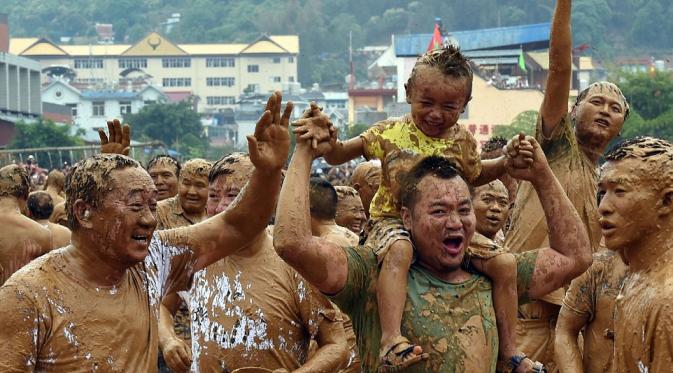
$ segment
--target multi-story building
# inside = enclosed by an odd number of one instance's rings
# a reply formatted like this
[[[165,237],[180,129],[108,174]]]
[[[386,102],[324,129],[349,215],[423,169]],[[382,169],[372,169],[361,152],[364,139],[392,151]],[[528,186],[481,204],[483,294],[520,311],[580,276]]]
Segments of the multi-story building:
[[[269,36],[263,35],[250,44],[176,44],[154,31],[133,45],[58,45],[45,38],[11,38],[9,48],[12,53],[38,61],[46,71],[55,71],[63,77],[67,76],[73,85],[128,85],[128,74],[144,74],[152,85],[158,86],[166,93],[188,91],[198,99],[198,111],[208,113],[216,112],[226,108],[233,108],[240,95],[247,93],[266,93],[297,81],[297,58],[299,51],[299,41],[297,35]]]

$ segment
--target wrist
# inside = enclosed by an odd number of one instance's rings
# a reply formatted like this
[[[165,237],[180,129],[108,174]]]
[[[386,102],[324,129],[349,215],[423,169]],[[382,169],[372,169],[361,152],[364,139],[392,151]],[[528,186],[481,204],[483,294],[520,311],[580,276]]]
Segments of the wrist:
[[[554,181],[555,176],[547,164],[545,167],[538,169],[533,170],[535,177],[530,181],[532,185],[536,188],[546,186]]]

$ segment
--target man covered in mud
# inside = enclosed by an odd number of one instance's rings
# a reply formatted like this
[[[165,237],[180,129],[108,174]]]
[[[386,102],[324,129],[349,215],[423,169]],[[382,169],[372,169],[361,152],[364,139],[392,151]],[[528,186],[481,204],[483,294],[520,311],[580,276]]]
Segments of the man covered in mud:
[[[362,202],[358,193],[354,188],[347,186],[336,186],[335,188],[338,198],[335,218],[335,222],[339,225],[348,229],[355,234],[359,235],[363,228],[367,218],[365,212]]]
[[[568,114],[568,100],[572,69],[571,0],[557,0],[550,36],[550,70],[543,101],[538,119],[535,137],[543,148],[551,168],[578,212],[589,235],[592,252],[598,251],[601,238],[596,201],[596,186],[598,178],[598,160],[610,142],[618,135],[629,112],[629,105],[617,86],[606,82],[594,83],[579,94],[572,110]],[[520,307],[517,340],[519,349],[533,359],[542,362],[551,372],[555,372],[553,346],[556,321],[565,293],[564,289],[559,289],[540,300]],[[512,213],[510,224],[505,239],[505,245],[516,253],[547,246],[549,242],[549,228],[539,200],[531,184],[524,182],[519,186]]]
[[[628,267],[626,276],[616,301],[614,317],[614,371],[620,373],[657,373],[670,372],[673,358],[673,252],[671,244],[673,240],[673,145],[663,140],[645,137],[622,142],[605,155],[606,162],[601,170],[598,192],[601,231],[608,249],[615,251]]]
[[[602,250],[594,254],[592,265],[586,272],[572,282],[565,296],[556,327],[555,344],[555,356],[558,369],[562,373],[614,372],[613,365],[614,335],[614,312],[616,299],[626,275],[627,267],[616,252],[606,250]],[[580,349],[578,337],[581,330],[583,338],[583,345]]]
[[[150,175],[158,191],[158,201],[162,201],[169,198],[176,196],[178,192],[178,179],[180,175],[181,165],[179,161],[168,155],[162,154],[154,157],[147,164],[146,169]]]
[[[249,149],[255,169],[247,186],[230,209],[198,224],[156,233],[156,189],[150,177],[139,163],[123,155],[105,154],[83,160],[74,167],[66,183],[66,208],[72,232],[72,244],[44,255],[13,275],[0,289],[0,345],[12,347],[0,349],[0,370],[4,372],[43,371],[65,372],[90,370],[156,372],[159,304],[163,295],[187,288],[194,272],[245,246],[265,228],[274,208],[283,165],[289,148],[288,123],[292,105],[288,103],[281,117],[281,95],[277,91],[270,98],[252,136],[248,137]]]
[[[206,218],[206,204],[208,196],[208,175],[212,164],[204,159],[197,158],[186,161],[181,168],[178,183],[178,191],[177,195],[158,202],[157,207],[157,218],[158,222],[157,229],[168,229],[191,225],[200,222]]]
[[[310,204],[311,226],[312,234],[333,242],[343,247],[354,246],[358,244],[359,236],[347,228],[336,223],[335,219],[337,215],[338,197],[337,189],[329,181],[319,178],[312,178],[310,181]]]
[[[413,338],[429,354],[429,358],[407,368],[406,372],[450,371],[493,372],[498,358],[498,339],[489,281],[478,273],[469,273],[461,268],[466,247],[474,233],[475,219],[468,185],[449,160],[439,157],[428,157],[417,163],[406,176],[402,187],[402,218],[418,254],[408,274],[407,298],[402,321],[403,333]],[[326,240],[312,236],[309,217],[309,196],[308,183],[312,159],[327,150],[320,147],[315,150],[308,144],[298,142],[286,176],[277,208],[274,245],[279,254],[310,282],[323,292],[330,295],[335,303],[352,318],[358,340],[363,372],[377,372],[380,334],[376,297],[377,260],[372,250],[364,246],[344,249]],[[534,161],[532,167],[516,170],[509,166],[513,175],[530,181],[538,191],[551,228],[550,247],[517,255],[519,300],[540,297],[581,273],[588,267],[590,259],[588,240],[580,219],[549,168],[538,145],[531,138],[518,144],[519,151],[525,147]]]
[[[52,199],[52,203],[54,206],[65,201],[64,185],[65,181],[65,175],[61,171],[57,170],[53,170],[48,174],[45,186],[45,191],[50,195]]]
[[[213,371],[231,372],[243,367],[259,367],[280,372],[334,372],[345,362],[346,344],[342,324],[336,310],[324,296],[315,290],[276,254],[272,246],[272,237],[265,229],[256,233],[249,244],[195,274],[189,296],[191,313],[193,370],[206,372]],[[221,159],[214,164],[209,176],[208,216],[212,216],[227,210],[241,192],[255,168],[248,157],[237,152]],[[184,351],[176,356],[165,352],[166,360],[175,371],[184,371],[190,366],[188,356]],[[315,338],[319,349],[307,360],[310,338]],[[171,337],[161,343],[165,345],[177,342]],[[162,323],[162,328],[170,329],[170,324]]]
[[[51,234],[48,229],[23,215],[25,210],[29,193],[30,183],[27,172],[24,168],[17,165],[8,165],[0,169],[0,228],[0,278],[1,286],[13,273],[39,256],[49,251],[52,247]]]
[[[52,249],[63,247],[69,244],[70,242],[71,233],[69,229],[61,225],[50,222],[49,219],[53,211],[53,201],[50,195],[44,191],[36,191],[29,194],[27,201],[27,215],[39,224],[51,232]]]
[[[358,193],[361,199],[367,219],[369,219],[369,211],[371,203],[379,187],[381,179],[381,168],[380,161],[376,160],[360,162],[354,170],[351,179],[351,185]]]

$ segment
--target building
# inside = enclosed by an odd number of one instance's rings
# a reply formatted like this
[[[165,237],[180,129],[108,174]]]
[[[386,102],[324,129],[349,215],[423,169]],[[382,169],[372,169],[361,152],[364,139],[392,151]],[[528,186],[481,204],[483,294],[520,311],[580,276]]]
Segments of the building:
[[[153,32],[133,45],[58,45],[45,38],[11,38],[9,48],[12,53],[38,61],[42,69],[59,72],[59,76],[67,76],[72,86],[127,85],[129,75],[142,76],[144,80],[157,87],[169,95],[173,92],[181,92],[198,98],[198,112],[211,113],[227,108],[234,108],[237,101],[242,94],[255,93],[265,94],[297,81],[297,58],[299,51],[299,41],[297,35],[268,36],[264,34],[250,44],[175,44],[159,33]],[[45,83],[49,82],[45,76]]]
[[[136,91],[96,90],[81,91],[64,81],[56,80],[43,89],[42,98],[45,103],[59,104],[69,107],[74,123],[78,129],[84,130],[84,139],[88,142],[96,142],[98,138],[97,129],[106,127],[106,121],[111,118],[121,118],[127,114],[134,114],[138,112],[146,105],[161,101],[166,101],[167,99],[163,92],[156,87],[148,85],[140,90]]]
[[[14,124],[19,120],[28,121],[33,121],[42,115],[41,92],[41,68],[40,64],[30,59],[15,55],[9,52],[8,43],[8,33],[7,18],[6,14],[0,14],[0,148],[4,147],[9,143],[15,132]]]

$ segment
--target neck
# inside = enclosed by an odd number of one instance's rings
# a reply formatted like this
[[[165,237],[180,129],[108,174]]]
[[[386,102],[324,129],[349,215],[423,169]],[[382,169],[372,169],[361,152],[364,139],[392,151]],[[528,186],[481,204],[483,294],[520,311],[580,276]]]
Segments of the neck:
[[[14,212],[21,213],[20,205],[18,201],[19,200],[14,197],[2,197],[4,198],[0,198],[0,209],[3,213],[7,213]]]
[[[44,225],[48,225],[49,223],[49,219],[36,219],[35,221],[40,224]]]
[[[47,186],[46,189],[47,192],[51,194],[51,193],[55,194],[60,195],[61,191],[61,189],[54,186]]]
[[[101,255],[99,249],[96,248],[100,246],[95,240],[88,239],[85,234],[73,232],[71,238],[71,245],[65,249],[74,265],[76,273],[86,282],[94,285],[107,286],[117,285],[122,280],[127,268],[119,263],[112,260]]]
[[[318,237],[322,237],[330,233],[332,229],[336,224],[334,219],[323,219],[311,218],[311,227],[312,235]]]
[[[244,257],[250,257],[254,256],[260,252],[269,245],[273,244],[271,238],[264,229],[257,237],[255,237],[251,243],[244,247],[234,254],[235,256]]]
[[[602,143],[594,142],[588,140],[584,140],[579,137],[576,131],[575,136],[581,151],[585,154],[585,156],[589,159],[594,163],[597,164],[601,156],[604,152],[607,145]]]
[[[479,231],[477,228],[477,232],[482,235],[489,239],[494,240],[496,236],[497,232],[490,234],[492,233],[485,232],[483,231]]]
[[[466,281],[470,279],[471,275],[459,267],[455,269],[447,270],[438,270],[427,265],[422,261],[424,260],[419,260],[419,264],[424,268],[434,277],[443,281],[454,284],[458,284]]]
[[[673,247],[673,227],[663,227],[656,232],[649,234],[643,234],[643,239],[632,247],[621,250],[622,257],[629,267],[630,271],[642,271],[653,267],[660,262],[664,262],[663,258]]]

